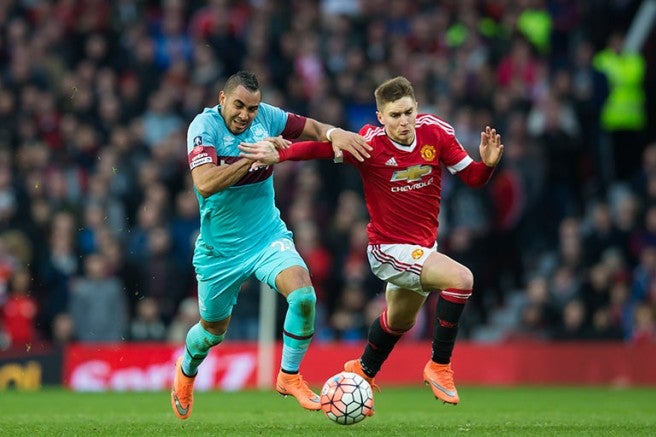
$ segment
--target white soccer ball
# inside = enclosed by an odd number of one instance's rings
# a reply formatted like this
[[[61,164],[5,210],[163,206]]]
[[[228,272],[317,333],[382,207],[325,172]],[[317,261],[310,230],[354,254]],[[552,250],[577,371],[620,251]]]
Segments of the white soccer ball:
[[[336,423],[344,425],[349,425],[357,423],[365,419],[374,406],[372,389],[369,383],[360,376],[354,373],[348,372],[340,372],[327,380],[323,386],[321,393],[321,404],[323,412],[328,418]]]

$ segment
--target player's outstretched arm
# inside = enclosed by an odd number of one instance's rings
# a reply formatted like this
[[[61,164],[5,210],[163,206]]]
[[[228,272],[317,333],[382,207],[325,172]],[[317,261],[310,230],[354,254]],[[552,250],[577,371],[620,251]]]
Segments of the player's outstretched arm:
[[[473,161],[457,174],[468,186],[475,187],[481,187],[489,181],[496,166],[500,161],[504,147],[501,143],[501,138],[495,129],[486,126],[485,131],[481,133],[481,142],[479,148],[481,158],[481,162]]]
[[[328,159],[333,158],[333,150],[331,144],[327,142],[305,141],[292,144],[290,147],[282,149],[278,148],[268,140],[263,140],[256,143],[240,143],[238,146],[241,157],[254,161],[251,170],[257,169],[259,167],[269,165],[288,160],[298,161],[316,159]]]
[[[309,139],[317,141],[321,141],[328,140],[332,145],[334,159],[343,158],[343,151],[349,151],[357,160],[362,162],[366,158],[370,157],[369,152],[372,148],[361,135],[322,123],[310,118],[307,118],[302,134],[299,138],[304,139]]]
[[[481,140],[479,148],[482,161],[489,167],[495,167],[499,162],[503,153],[504,146],[501,142],[501,136],[497,133],[496,129],[486,126],[485,131],[481,133]]]

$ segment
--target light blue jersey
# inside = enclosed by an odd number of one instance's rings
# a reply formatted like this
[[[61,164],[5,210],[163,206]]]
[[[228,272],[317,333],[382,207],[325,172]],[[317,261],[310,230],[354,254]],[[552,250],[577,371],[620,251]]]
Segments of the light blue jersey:
[[[247,174],[233,186],[204,198],[196,191],[200,207],[201,220],[199,242],[220,256],[234,257],[261,250],[274,240],[283,237],[291,238],[291,234],[282,220],[274,201],[273,170],[270,166]],[[195,117],[189,127],[187,137],[187,151],[190,155],[196,146],[215,147],[218,164],[230,164],[240,159],[238,145],[242,142],[256,142],[268,137],[275,137],[282,133],[286,125],[288,114],[279,108],[261,102],[258,112],[249,129],[238,136],[229,131],[219,111],[220,107],[207,108]]]
[[[196,242],[193,260],[198,286],[199,309],[202,318],[207,321],[223,320],[230,316],[238,298],[240,287],[252,275],[277,291],[276,279],[280,272],[293,266],[307,267],[295,248],[291,233],[282,220],[274,201],[273,166],[246,173],[236,184],[205,198],[196,191],[201,217],[200,234]],[[242,142],[256,142],[265,138],[281,135],[287,124],[288,113],[278,108],[260,102],[258,112],[249,129],[238,136],[230,132],[219,112],[219,106],[207,108],[192,121],[188,130],[187,147],[191,169],[206,163],[230,164],[240,159],[238,145]]]

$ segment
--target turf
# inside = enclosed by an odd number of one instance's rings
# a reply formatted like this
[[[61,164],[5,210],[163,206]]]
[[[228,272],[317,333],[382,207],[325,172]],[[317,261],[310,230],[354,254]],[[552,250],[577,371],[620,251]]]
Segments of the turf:
[[[184,435],[195,436],[299,436],[368,435],[390,436],[465,435],[507,435],[540,436],[569,435],[622,436],[656,435],[656,388],[614,389],[609,388],[551,387],[497,388],[460,387],[461,403],[457,406],[445,405],[436,401],[425,387],[405,388],[386,387],[376,397],[376,415],[358,424],[343,426],[332,423],[321,413],[302,410],[292,398],[282,398],[273,391],[209,392],[197,393],[193,415],[186,421],[179,421],[170,410],[169,393],[76,393],[59,389],[48,389],[32,392],[0,391],[0,436],[153,436]]]

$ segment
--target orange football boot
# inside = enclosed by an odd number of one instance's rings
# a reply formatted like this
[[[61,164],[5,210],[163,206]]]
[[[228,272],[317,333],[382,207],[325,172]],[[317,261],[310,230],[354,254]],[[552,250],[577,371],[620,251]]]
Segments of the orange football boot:
[[[300,374],[289,374],[279,371],[276,383],[276,390],[284,397],[291,395],[295,398],[304,409],[316,411],[321,409],[320,397],[310,389]]]
[[[448,364],[438,364],[431,360],[429,360],[424,369],[423,374],[424,382],[431,387],[433,393],[436,398],[441,400],[445,403],[449,403],[455,405],[459,403],[459,397],[454,383],[453,374],[450,363]]]
[[[379,386],[375,383],[375,379],[369,376],[364,373],[361,363],[360,359],[356,359],[348,361],[344,364],[344,370],[347,372],[351,372],[356,374],[360,376],[368,382],[372,390],[372,396],[374,391],[374,390],[380,392],[381,390]],[[373,416],[375,413],[375,409],[371,408],[366,416]]]
[[[191,415],[193,403],[193,389],[195,377],[188,377],[181,370],[182,356],[176,361],[175,374],[171,395],[171,404],[174,412],[179,419],[186,419]]]
[[[348,361],[344,364],[344,370],[348,372],[356,373],[364,379],[371,385],[372,391],[375,390],[379,392],[381,391],[380,387],[375,383],[375,379],[367,375],[364,371],[362,367],[360,359],[357,359]]]

